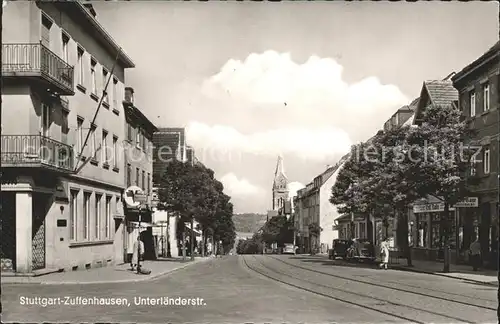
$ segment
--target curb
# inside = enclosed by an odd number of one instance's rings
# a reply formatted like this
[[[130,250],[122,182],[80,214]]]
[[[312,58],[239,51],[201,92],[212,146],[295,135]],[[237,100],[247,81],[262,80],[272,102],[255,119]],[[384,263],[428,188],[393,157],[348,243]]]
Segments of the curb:
[[[498,282],[484,281],[477,280],[473,279],[457,277],[435,272],[429,271],[413,268],[401,266],[393,266],[389,268],[391,268],[395,270],[411,272],[427,274],[432,275],[449,278],[450,279],[460,280],[474,283],[478,284],[487,285],[495,287],[498,287]]]
[[[142,277],[130,279],[117,280],[111,281],[89,281],[85,282],[71,281],[62,281],[32,282],[28,281],[18,282],[10,282],[2,283],[2,285],[45,285],[49,286],[66,285],[82,285],[103,284],[126,283],[142,282],[147,281],[152,281],[161,277],[172,273],[198,263],[207,262],[210,258],[204,258],[193,262],[189,262],[173,269],[166,270],[153,275],[145,275]]]

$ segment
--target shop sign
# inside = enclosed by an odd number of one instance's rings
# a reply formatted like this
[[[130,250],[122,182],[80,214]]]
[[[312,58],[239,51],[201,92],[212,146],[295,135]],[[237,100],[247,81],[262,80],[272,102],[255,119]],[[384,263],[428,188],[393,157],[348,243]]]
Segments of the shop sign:
[[[441,202],[442,203],[435,203],[418,205],[414,205],[413,208],[413,212],[416,213],[435,212],[440,212],[444,211],[444,206],[445,204]],[[454,208],[450,206],[449,210],[454,212]]]
[[[454,207],[463,208],[471,208],[478,207],[478,198],[476,197],[468,197],[465,199],[455,204]]]

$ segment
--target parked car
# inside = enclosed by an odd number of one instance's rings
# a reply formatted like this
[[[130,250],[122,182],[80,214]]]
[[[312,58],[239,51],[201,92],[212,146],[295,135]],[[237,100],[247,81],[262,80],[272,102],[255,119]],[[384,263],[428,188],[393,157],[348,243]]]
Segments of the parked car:
[[[295,254],[295,249],[296,249],[293,244],[284,244],[283,251],[282,253],[285,254]]]
[[[347,256],[347,251],[351,244],[351,240],[335,239],[332,243],[332,249],[329,250],[329,259],[335,260],[336,258],[340,257],[345,259]]]
[[[366,239],[355,239],[351,241],[351,244],[347,251],[346,260],[363,261],[367,261],[372,262],[376,260],[375,252],[375,248],[371,241]]]

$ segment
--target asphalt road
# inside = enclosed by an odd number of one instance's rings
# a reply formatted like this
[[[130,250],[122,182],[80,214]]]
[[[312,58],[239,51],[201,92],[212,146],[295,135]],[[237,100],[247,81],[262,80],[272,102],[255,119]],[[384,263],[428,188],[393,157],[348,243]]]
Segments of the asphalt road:
[[[475,323],[496,322],[496,312],[488,308],[496,308],[496,289],[492,287],[474,285],[456,280],[414,273],[365,268],[361,265],[352,266],[315,257],[273,256],[230,256],[189,267],[160,279],[144,283],[52,286],[36,285],[2,285],[2,322],[137,322],[160,323],[328,323],[336,322],[349,323],[369,322],[373,323],[430,322],[439,323],[462,322]],[[184,305],[136,305],[135,301],[158,297],[189,298]],[[82,305],[85,298],[125,298],[125,305]],[[52,301],[58,301],[59,305],[27,305],[27,302],[42,302],[34,297],[48,298]],[[64,305],[70,301],[78,305]]]

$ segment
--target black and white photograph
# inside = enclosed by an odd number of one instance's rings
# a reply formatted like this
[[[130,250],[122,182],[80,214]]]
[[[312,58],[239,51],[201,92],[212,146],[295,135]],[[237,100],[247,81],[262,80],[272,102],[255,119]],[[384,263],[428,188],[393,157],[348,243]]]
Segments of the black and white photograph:
[[[87,0],[30,1],[1,0],[0,201],[1,323],[197,323],[202,324],[453,323],[500,323],[499,253],[500,113],[500,7],[498,1],[251,1]]]

